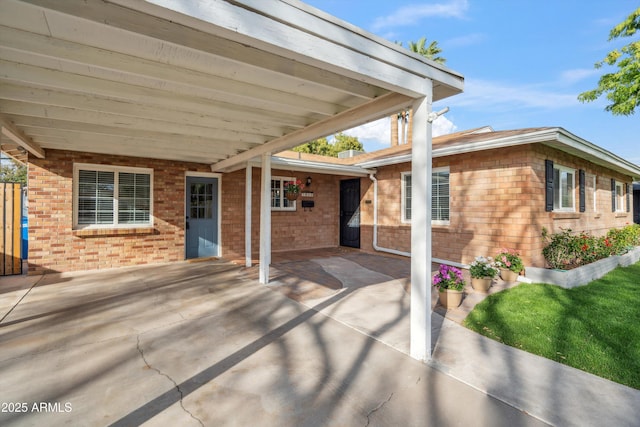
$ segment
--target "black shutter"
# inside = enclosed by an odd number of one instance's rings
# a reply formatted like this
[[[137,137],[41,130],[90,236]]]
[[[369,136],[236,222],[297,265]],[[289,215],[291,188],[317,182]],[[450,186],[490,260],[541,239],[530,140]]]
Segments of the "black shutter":
[[[554,203],[554,164],[552,160],[545,160],[545,211],[549,212],[553,211]]]
[[[611,184],[612,204],[612,212],[615,212],[616,208],[616,185],[615,179],[611,179]]]
[[[630,186],[627,182],[627,184],[625,184],[626,202],[626,212],[630,212]]]
[[[586,199],[585,186],[586,180],[585,171],[581,169],[579,171],[579,211],[581,212],[585,212],[586,210]]]

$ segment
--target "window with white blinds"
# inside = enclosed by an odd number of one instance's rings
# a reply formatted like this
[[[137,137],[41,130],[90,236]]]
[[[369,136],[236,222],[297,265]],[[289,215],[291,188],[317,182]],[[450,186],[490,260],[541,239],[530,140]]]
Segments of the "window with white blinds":
[[[152,170],[140,168],[127,168],[98,165],[76,164],[74,168],[74,226],[80,228],[96,226],[148,226],[152,224]]]
[[[449,178],[450,172],[448,167],[442,167],[432,169],[432,225],[449,225],[450,217],[450,191]],[[401,198],[401,221],[404,223],[411,223],[411,218],[412,201],[411,198],[412,176],[410,172],[403,172],[401,175],[402,191]]]

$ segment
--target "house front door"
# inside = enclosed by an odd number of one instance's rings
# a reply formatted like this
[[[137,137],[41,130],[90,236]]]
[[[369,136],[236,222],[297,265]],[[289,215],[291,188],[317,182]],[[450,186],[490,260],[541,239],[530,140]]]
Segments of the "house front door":
[[[185,224],[186,230],[185,235],[186,259],[219,256],[219,229],[218,206],[218,178],[188,176],[186,180],[186,220]]]
[[[340,245],[356,248],[360,248],[360,179],[351,179],[349,180],[344,180],[340,182]]]

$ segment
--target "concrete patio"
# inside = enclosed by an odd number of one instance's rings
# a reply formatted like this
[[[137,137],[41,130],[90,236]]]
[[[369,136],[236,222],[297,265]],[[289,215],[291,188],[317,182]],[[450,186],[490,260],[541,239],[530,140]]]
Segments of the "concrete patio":
[[[417,362],[402,352],[403,340],[408,340],[407,302],[401,275],[402,259],[346,252],[340,256],[299,259],[310,266],[305,272],[332,275],[336,290],[316,290],[307,301],[297,302],[275,291],[279,286],[277,276],[272,286],[260,286],[250,278],[252,271],[223,261],[185,262],[106,271],[0,278],[0,402],[26,403],[27,412],[6,411],[0,413],[1,425],[274,425],[282,426],[425,425],[593,425],[603,424],[632,425],[637,422],[633,408],[640,404],[639,392],[487,340],[434,313],[434,360],[428,364]],[[388,275],[368,267],[389,265]],[[284,267],[274,258],[276,275]],[[300,279],[300,287],[313,286]]]

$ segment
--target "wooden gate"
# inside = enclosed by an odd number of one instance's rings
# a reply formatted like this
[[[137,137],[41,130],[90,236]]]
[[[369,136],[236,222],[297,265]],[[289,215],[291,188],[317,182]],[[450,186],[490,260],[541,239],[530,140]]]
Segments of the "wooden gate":
[[[12,183],[2,182],[0,185],[0,202],[2,205],[0,209],[1,219],[2,223],[0,229],[0,276],[22,274],[21,242],[22,187],[20,183]]]

